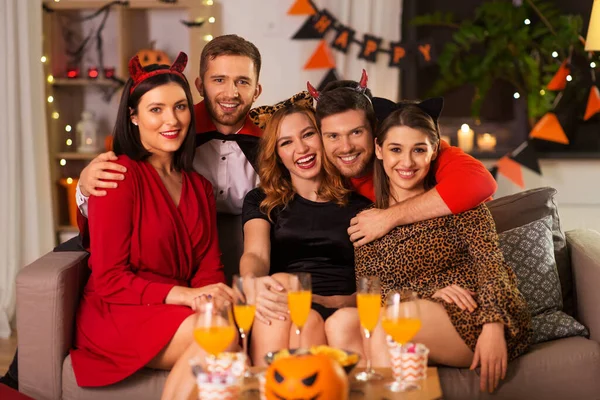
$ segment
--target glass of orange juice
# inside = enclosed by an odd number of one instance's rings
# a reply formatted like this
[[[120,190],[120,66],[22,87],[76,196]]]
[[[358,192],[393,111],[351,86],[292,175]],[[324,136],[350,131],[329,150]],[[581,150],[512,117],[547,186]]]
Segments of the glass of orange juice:
[[[194,331],[194,338],[200,347],[210,355],[216,356],[226,350],[236,338],[236,331],[232,316],[231,305],[229,302],[223,302],[209,301],[198,305],[197,310],[197,319]]]
[[[403,346],[411,340],[417,334],[421,327],[421,321],[418,306],[418,297],[415,292],[406,290],[390,292],[387,298],[382,318],[382,326],[385,332],[393,338],[400,346],[400,354],[402,354]],[[399,372],[395,381],[385,387],[394,392],[402,392],[410,390],[419,389],[417,384],[410,382],[406,382],[402,380],[402,372]]]
[[[378,323],[381,310],[381,288],[379,278],[375,276],[365,276],[359,278],[357,289],[357,305],[361,327],[362,327],[367,340],[367,344],[365,350],[367,361],[366,370],[357,374],[355,378],[360,381],[367,381],[384,378],[383,376],[375,372],[371,365],[371,361],[369,345],[371,335]]]
[[[238,330],[242,339],[244,353],[248,354],[247,344],[248,334],[252,327],[256,310],[256,279],[252,276],[243,276],[235,275],[233,279],[232,286],[235,295],[234,302],[233,311]],[[246,374],[247,377],[251,377],[249,370]]]
[[[296,333],[300,341],[301,330],[307,320],[310,313],[312,297],[311,281],[311,277],[309,273],[292,273],[289,281],[290,287],[288,293],[288,306],[290,313],[290,317],[296,328]]]

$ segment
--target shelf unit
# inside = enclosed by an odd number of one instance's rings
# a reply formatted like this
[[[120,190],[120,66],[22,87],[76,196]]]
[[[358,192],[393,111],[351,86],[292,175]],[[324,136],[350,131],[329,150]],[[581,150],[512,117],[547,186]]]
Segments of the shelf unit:
[[[119,79],[126,80],[128,62],[139,50],[148,48],[153,41],[162,42],[160,49],[166,51],[173,61],[179,51],[186,51],[189,59],[185,74],[192,86],[199,72],[199,58],[205,42],[220,33],[220,5],[212,0],[179,0],[175,2],[167,2],[163,0],[130,0],[111,5],[101,37],[103,41],[104,66],[114,67],[116,79],[108,79],[101,76],[95,79],[87,78],[87,66],[98,66],[89,61],[88,52],[95,54],[95,44],[90,46],[80,67],[81,75],[76,78],[66,78],[68,59],[65,31],[76,32],[82,38],[86,36],[102,16],[95,17],[89,21],[82,21],[83,17],[91,15],[96,11],[114,2],[107,0],[43,0],[43,59],[46,88],[46,117],[48,137],[54,223],[57,243],[65,240],[77,233],[77,228],[73,226],[70,211],[74,205],[73,190],[82,169],[95,157],[104,151],[104,139],[112,130],[121,93]],[[77,124],[83,110],[95,111],[99,126],[98,153],[77,153]],[[201,27],[187,27],[182,21],[204,22]],[[192,87],[195,102],[200,100],[199,93]]]

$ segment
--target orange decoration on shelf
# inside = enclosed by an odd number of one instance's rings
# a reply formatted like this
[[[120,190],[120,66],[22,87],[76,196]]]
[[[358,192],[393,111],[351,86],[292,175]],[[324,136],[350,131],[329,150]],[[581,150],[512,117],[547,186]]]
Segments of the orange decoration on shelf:
[[[322,40],[316,50],[311,57],[304,67],[305,70],[312,69],[330,69],[335,68],[335,60],[332,53],[325,40]]]
[[[110,134],[106,136],[105,141],[105,147],[106,151],[113,151],[113,136],[114,135]]]
[[[530,133],[529,137],[544,140],[565,144],[569,144],[569,140],[562,127],[555,113],[549,112],[542,117],[534,127]]]
[[[292,6],[287,12],[288,15],[313,15],[317,12],[316,11],[312,6],[309,1],[310,0],[296,0],[294,4]]]
[[[550,82],[547,86],[547,89],[557,91],[563,90],[566,86],[567,82],[566,77],[570,74],[570,70],[567,65],[568,63],[565,59],[561,65]]]
[[[148,65],[154,64],[158,64],[171,65],[170,59],[166,52],[159,50],[154,49],[154,40],[151,44],[149,49],[143,49],[139,50],[136,54],[139,58],[141,66],[144,67]]]
[[[525,187],[522,171],[521,165],[507,156],[505,156],[499,160],[496,165],[498,173],[503,175],[515,184],[524,189]]]
[[[265,394],[267,400],[286,399],[310,399],[347,400],[349,391],[348,377],[341,366],[329,356],[324,354],[317,355],[303,355],[287,357],[275,360],[268,368],[265,378]]]
[[[600,112],[600,91],[598,87],[594,85],[591,88],[588,100],[585,114],[584,119],[586,121],[588,120],[597,113]]]
[[[78,209],[76,202],[76,189],[78,180],[77,178],[71,179],[73,180],[69,184],[67,178],[63,178],[59,180],[59,184],[63,187],[66,188],[69,218],[69,222],[71,226],[78,227],[77,221],[77,217]]]

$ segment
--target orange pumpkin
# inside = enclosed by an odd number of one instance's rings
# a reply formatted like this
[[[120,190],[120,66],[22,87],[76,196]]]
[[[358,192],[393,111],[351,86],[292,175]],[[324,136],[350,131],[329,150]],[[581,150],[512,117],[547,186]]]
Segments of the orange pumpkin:
[[[153,64],[161,64],[170,65],[171,63],[169,56],[163,51],[151,48],[149,49],[143,49],[139,50],[136,54],[139,58],[142,67]]]
[[[265,379],[265,392],[267,400],[298,400],[302,399],[309,400],[348,400],[349,385],[347,376],[342,367],[328,356],[322,355],[301,355],[282,358],[275,361],[268,368]]]

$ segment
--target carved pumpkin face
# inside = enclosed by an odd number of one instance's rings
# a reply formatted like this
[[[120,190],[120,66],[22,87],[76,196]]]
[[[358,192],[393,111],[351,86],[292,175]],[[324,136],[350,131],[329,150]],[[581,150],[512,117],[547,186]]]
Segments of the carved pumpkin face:
[[[138,56],[142,67],[153,64],[161,64],[170,65],[171,63],[169,56],[165,52],[160,50],[146,49],[142,49],[136,53]]]
[[[273,362],[269,367],[266,373],[265,392],[267,400],[347,400],[349,391],[348,379],[342,367],[336,362],[326,355],[299,355],[279,359]]]

